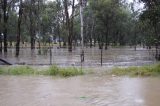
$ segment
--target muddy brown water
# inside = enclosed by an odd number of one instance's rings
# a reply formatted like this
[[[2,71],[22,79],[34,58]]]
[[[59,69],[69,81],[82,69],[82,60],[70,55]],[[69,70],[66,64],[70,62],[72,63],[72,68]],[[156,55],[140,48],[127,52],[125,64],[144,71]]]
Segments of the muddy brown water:
[[[100,74],[102,67],[100,67],[100,50],[97,48],[85,48],[85,61],[82,66],[88,67],[92,67],[97,71],[96,75],[88,75],[76,77],[68,78],[56,78],[40,76],[0,76],[0,106],[160,106],[160,78],[137,78],[119,77],[115,77],[107,76]],[[118,66],[138,66],[156,63],[156,62],[153,56],[154,52],[146,49],[141,48],[137,48],[135,52],[133,48],[125,47],[123,48],[110,48],[103,52],[103,66],[105,70],[109,67]],[[8,54],[1,54],[0,58],[3,58],[10,62],[14,64],[44,65],[50,64],[50,56],[48,51],[42,51],[42,55],[38,54],[37,48],[34,52],[27,48],[21,48],[20,55],[17,59],[15,56],[15,49],[8,49]],[[80,48],[76,48],[72,53],[69,53],[67,49],[57,49],[56,47],[52,47],[52,64],[55,64],[59,66],[80,66]]]
[[[111,47],[107,50],[103,50],[103,65],[104,67],[123,66],[138,66],[155,63],[154,55],[154,51],[152,50],[148,50],[144,48],[138,47],[136,52],[135,50],[134,52],[134,48],[127,47],[115,48],[111,48]],[[42,49],[40,55],[38,49],[35,49],[35,51],[31,51],[30,48],[21,48],[19,57],[17,59],[15,56],[15,49],[8,49],[8,52],[9,53],[0,55],[0,58],[6,59],[8,61],[14,64],[19,64],[38,65],[49,65],[50,63],[50,54],[49,49],[45,48]],[[72,53],[68,52],[68,50],[67,48],[57,49],[58,48],[54,46],[52,49],[52,58],[51,56],[52,64],[54,64],[60,66],[65,66],[63,67],[70,66],[81,66],[80,59],[80,55],[81,51],[80,47],[76,47],[76,49],[74,49]],[[100,61],[101,63],[101,51],[96,47],[92,48],[85,48],[85,61],[83,64],[83,66],[90,67],[96,67],[101,66]]]
[[[0,106],[160,106],[160,78],[136,78],[120,77],[116,77],[96,75],[86,75],[84,76],[75,77],[69,78],[56,78],[40,76],[0,76]]]

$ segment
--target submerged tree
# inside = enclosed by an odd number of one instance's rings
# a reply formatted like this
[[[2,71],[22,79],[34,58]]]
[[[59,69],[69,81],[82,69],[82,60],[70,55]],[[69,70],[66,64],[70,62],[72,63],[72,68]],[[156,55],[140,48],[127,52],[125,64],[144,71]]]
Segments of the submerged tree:
[[[8,4],[9,6],[8,2],[10,1],[6,0],[3,0],[2,3],[3,17],[3,23],[4,21],[3,26],[3,31],[4,45],[4,52],[7,52],[7,44],[8,46],[7,41],[7,31],[8,27],[7,29],[8,25],[7,27],[8,21],[8,16],[9,18],[8,13]]]
[[[141,20],[143,20],[145,22],[149,22],[148,26],[149,25],[152,26],[154,35],[153,38],[154,36],[154,42],[156,49],[156,59],[160,60],[160,48],[159,50],[160,42],[160,33],[159,35],[160,31],[160,1],[158,0],[140,0],[145,3],[145,9],[141,15]]]
[[[71,4],[72,12],[71,16],[70,17],[68,10],[69,12],[69,8],[70,2],[69,4],[68,0],[64,0],[63,3],[64,7],[65,11],[64,9],[65,13],[66,25],[67,34],[68,38],[68,51],[72,52],[70,51],[72,51],[72,47],[73,33],[73,25],[74,19],[75,5],[75,0],[72,0]]]
[[[2,30],[3,32],[2,25],[2,0],[0,0],[0,53],[2,53]]]
[[[23,8],[22,0],[19,1],[19,6],[18,19],[17,32],[17,36],[16,49],[16,56],[19,56],[20,43],[21,33],[21,24],[22,20]]]

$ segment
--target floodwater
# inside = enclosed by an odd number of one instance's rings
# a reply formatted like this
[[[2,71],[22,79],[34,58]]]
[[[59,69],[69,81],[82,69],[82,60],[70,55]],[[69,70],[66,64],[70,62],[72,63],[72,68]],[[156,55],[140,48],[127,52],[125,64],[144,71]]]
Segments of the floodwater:
[[[87,75],[69,78],[57,78],[41,76],[0,76],[0,106],[160,106],[160,78],[138,78],[118,77],[114,77],[103,75],[102,67],[99,67],[101,62],[100,57],[101,51],[97,48],[85,48],[85,61],[83,64],[84,67],[92,67],[98,72],[93,75]],[[69,53],[67,49],[58,49],[55,47],[53,47],[51,52],[52,56],[50,56],[49,49],[43,49],[40,54],[38,50],[32,51],[31,52],[30,48],[21,48],[20,55],[17,59],[15,56],[15,49],[8,49],[8,54],[1,54],[0,57],[14,64],[42,65],[46,66],[51,63],[60,66],[81,66],[80,57],[81,49],[77,47],[72,53]],[[137,48],[137,51],[134,51],[134,48],[124,47],[122,48],[111,48],[103,51],[103,65],[104,69],[115,66],[139,66],[143,65],[152,64],[156,62],[153,55],[154,51],[141,48]]]
[[[0,55],[0,58],[6,59],[8,61],[14,64],[19,64],[38,65],[49,65],[50,63],[55,65],[62,66],[81,66],[80,57],[81,50],[80,47],[76,47],[76,48],[72,53],[68,52],[68,50],[67,48],[57,49],[57,47],[55,45],[52,49],[51,56],[48,48],[43,48],[40,53],[37,48],[35,51],[31,51],[30,48],[21,48],[20,53],[20,55],[17,59],[15,56],[15,49],[8,49],[8,54],[4,54]],[[107,50],[103,50],[103,65],[104,67],[123,66],[135,66],[151,64],[155,63],[155,60],[153,54],[154,54],[153,50],[148,50],[144,48],[138,47],[136,52],[134,49],[135,48],[126,47],[122,47],[120,48],[110,48]],[[96,47],[92,48],[85,48],[85,61],[83,64],[83,66],[90,67],[96,67],[101,66],[101,51]]]
[[[160,78],[138,78],[118,77],[114,77],[102,75],[86,75],[84,76],[74,77],[65,79],[61,78],[56,78],[40,76],[0,76],[0,106],[160,106]]]

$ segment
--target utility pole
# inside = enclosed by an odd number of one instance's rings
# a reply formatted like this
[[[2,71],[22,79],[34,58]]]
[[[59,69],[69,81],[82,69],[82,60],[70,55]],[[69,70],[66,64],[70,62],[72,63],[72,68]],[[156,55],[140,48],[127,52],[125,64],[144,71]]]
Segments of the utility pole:
[[[84,25],[83,20],[83,0],[80,0],[80,4],[79,2],[80,6],[80,14],[81,28],[81,65],[82,67],[82,63],[84,62],[84,41],[83,28]]]

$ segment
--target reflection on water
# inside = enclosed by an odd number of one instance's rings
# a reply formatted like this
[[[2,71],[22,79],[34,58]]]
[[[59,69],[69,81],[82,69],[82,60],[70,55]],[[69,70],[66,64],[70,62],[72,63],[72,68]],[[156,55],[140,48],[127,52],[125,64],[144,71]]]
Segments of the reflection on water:
[[[145,49],[141,48],[137,48],[137,52],[136,50],[135,52],[133,48],[126,47],[122,47],[124,48],[109,48],[108,50],[104,50],[103,53],[103,66],[111,67],[114,66],[134,66],[141,65],[150,64],[154,63],[153,51],[149,51]],[[30,48],[22,48],[20,51],[20,56],[17,58],[15,58],[15,49],[9,49],[7,54],[0,55],[1,58],[4,58],[9,61],[15,64],[20,64],[39,65],[49,65],[50,63],[50,56],[48,48],[44,48],[40,53],[39,50],[31,51]],[[53,47],[52,50],[52,63],[61,66],[80,66],[80,53],[81,51],[79,47],[78,47],[71,53],[69,53],[67,47],[66,49],[62,48],[63,49],[58,49],[55,47]],[[83,65],[92,67],[93,66],[100,66],[100,50],[97,48],[85,48],[85,61]]]
[[[160,86],[159,81],[160,83],[160,78],[127,78],[121,77],[119,78],[106,76],[102,76],[86,75],[88,76],[83,76],[70,78],[66,79],[60,79],[58,78],[54,79],[50,77],[28,77],[6,76],[0,76],[0,105],[3,106],[159,106],[160,102],[159,100],[160,96]]]

